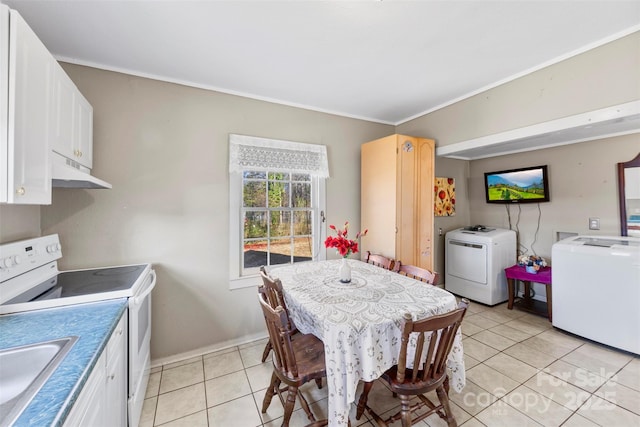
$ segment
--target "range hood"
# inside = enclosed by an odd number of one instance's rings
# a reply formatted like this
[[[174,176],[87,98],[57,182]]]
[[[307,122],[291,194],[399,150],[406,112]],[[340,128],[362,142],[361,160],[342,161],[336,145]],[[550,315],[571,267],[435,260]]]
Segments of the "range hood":
[[[640,101],[633,101],[627,103],[558,119],[500,133],[460,142],[436,148],[436,156],[467,160],[473,160],[552,147],[629,134],[640,132]]]
[[[52,160],[52,187],[65,188],[107,189],[112,188],[112,185],[91,175],[90,170],[80,165],[76,162],[65,157],[55,152],[51,152]]]

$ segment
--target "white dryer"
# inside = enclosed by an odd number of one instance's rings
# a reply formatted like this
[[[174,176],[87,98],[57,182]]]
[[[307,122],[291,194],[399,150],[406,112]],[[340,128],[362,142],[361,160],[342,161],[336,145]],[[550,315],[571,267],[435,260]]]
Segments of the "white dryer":
[[[516,264],[516,232],[512,230],[475,226],[462,228],[448,232],[445,238],[445,263],[446,267],[445,282],[445,289],[457,295],[488,305],[494,305],[505,301],[509,298],[506,278],[504,269]]]

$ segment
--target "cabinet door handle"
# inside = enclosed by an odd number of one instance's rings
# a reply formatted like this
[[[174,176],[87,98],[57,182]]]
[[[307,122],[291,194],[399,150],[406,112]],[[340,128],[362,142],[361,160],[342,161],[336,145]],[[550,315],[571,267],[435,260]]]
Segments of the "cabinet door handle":
[[[16,189],[16,193],[19,195],[25,195],[26,191],[24,187],[20,187]]]

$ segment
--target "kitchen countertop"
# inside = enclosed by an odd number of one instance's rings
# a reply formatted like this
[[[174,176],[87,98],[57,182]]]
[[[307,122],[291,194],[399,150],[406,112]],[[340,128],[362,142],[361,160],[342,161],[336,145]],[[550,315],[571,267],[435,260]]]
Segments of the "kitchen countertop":
[[[101,302],[72,305],[68,306],[0,316],[0,349],[24,345],[72,336],[79,336],[78,340],[15,423],[14,427],[29,426],[61,426],[78,396],[122,315],[126,309],[127,298],[121,298]]]

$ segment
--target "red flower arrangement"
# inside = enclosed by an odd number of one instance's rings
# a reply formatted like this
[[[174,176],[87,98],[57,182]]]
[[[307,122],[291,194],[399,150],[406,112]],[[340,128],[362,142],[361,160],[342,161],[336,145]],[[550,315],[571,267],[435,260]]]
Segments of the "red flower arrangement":
[[[337,229],[334,225],[330,225],[329,228],[337,232],[337,237],[328,236],[325,241],[325,248],[336,248],[338,253],[344,258],[348,257],[352,253],[357,253],[359,249],[357,239],[367,234],[368,229],[363,232],[357,232],[355,239],[357,240],[352,240],[348,238],[348,221],[346,221],[343,230]]]

